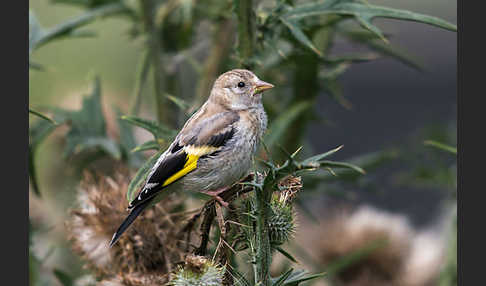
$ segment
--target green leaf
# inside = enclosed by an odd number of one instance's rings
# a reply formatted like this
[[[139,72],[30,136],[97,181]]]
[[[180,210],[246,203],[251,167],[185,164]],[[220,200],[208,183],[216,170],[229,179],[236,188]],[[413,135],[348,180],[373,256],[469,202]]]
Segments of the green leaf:
[[[301,164],[306,165],[314,163],[316,163],[321,160],[325,158],[330,156],[338,151],[343,148],[343,145],[341,145],[336,148],[324,153],[313,156],[301,162]]]
[[[99,148],[114,158],[120,161],[122,154],[118,144],[109,138],[93,137],[86,137],[81,139],[79,143],[77,143],[75,150],[74,148],[74,153],[80,153],[86,150],[94,149]]]
[[[158,158],[165,150],[161,150],[149,158],[142,166],[137,172],[131,181],[128,187],[127,194],[127,199],[130,203],[132,201],[136,194],[136,192],[139,188],[141,184],[145,181],[150,171],[150,170],[157,160]]]
[[[137,168],[141,166],[144,161],[144,157],[139,153],[132,153],[132,149],[136,147],[137,143],[133,134],[133,126],[124,120],[121,119],[121,112],[117,107],[115,109],[117,116],[117,121],[120,133],[120,142],[119,142],[123,157],[133,167]]]
[[[328,14],[334,14],[348,16],[352,16],[364,27],[374,33],[386,42],[387,41],[380,29],[372,24],[372,20],[379,17],[412,21],[428,24],[448,30],[454,31],[458,30],[456,26],[439,18],[409,11],[380,6],[372,5],[350,0],[345,0],[341,1],[328,1],[302,5],[296,7],[291,9],[282,16],[286,21],[296,21],[305,17]]]
[[[166,98],[172,102],[177,106],[183,111],[187,114],[188,114],[187,112],[190,107],[190,104],[186,101],[180,98],[169,94],[165,94]]]
[[[319,184],[328,184],[332,182],[342,182],[346,181],[355,182],[357,179],[362,177],[361,173],[358,173],[351,169],[346,168],[344,169],[341,168],[333,170],[337,176],[335,176],[324,169],[305,173],[305,179],[306,185],[309,190],[314,190],[319,189],[314,185]],[[391,149],[365,154],[345,160],[354,165],[359,166],[367,171],[367,173],[384,165],[397,158],[398,154],[396,150]]]
[[[380,53],[378,54],[389,56],[411,67],[420,71],[424,69],[423,63],[417,59],[401,49],[390,44],[386,44],[381,41],[376,40],[380,38],[375,35],[375,34],[365,30],[359,31],[351,31],[340,29],[338,27],[337,31],[344,36],[353,41],[361,43],[367,46],[374,51]]]
[[[56,277],[63,286],[72,286],[74,281],[73,280],[69,275],[62,271],[58,269],[54,269],[54,271],[53,272]]]
[[[345,64],[358,63],[367,62],[378,59],[377,55],[373,53],[370,53],[361,55],[360,54],[354,55],[349,55],[334,57],[323,57],[322,60],[324,63],[329,64],[334,66],[338,64]]]
[[[230,268],[228,268],[227,271],[229,271],[231,275],[235,278],[235,285],[244,286],[251,286],[252,284],[245,278],[243,274],[242,274],[234,267]]]
[[[43,29],[32,11],[29,11],[29,56],[36,49],[45,44],[53,40],[71,36],[80,36],[75,30],[85,25],[90,23],[98,18],[106,16],[129,12],[128,7],[119,2],[102,5],[89,10],[81,15],[76,17],[61,24],[57,25],[50,29]],[[87,33],[83,33],[84,37]]]
[[[457,154],[457,148],[452,146],[447,145],[443,143],[438,142],[433,140],[426,140],[425,142],[424,140],[424,145],[429,146],[430,146],[449,152],[455,154]]]
[[[264,47],[262,51],[253,55],[251,61],[256,63],[259,67],[269,70],[278,66],[282,61],[287,59],[291,53],[293,47],[288,41],[280,39],[265,39],[263,43]]]
[[[349,100],[345,98],[343,90],[341,85],[338,81],[337,79],[325,79],[322,86],[324,90],[328,93],[330,97],[343,107],[349,110],[353,108],[352,104]]]
[[[148,120],[133,116],[131,116],[125,115],[120,118],[124,120],[125,120],[131,124],[142,128],[150,132],[156,139],[160,138],[164,139],[169,140],[173,139],[177,134],[177,131],[166,127],[157,123],[153,121]]]
[[[29,113],[33,114],[43,119],[49,121],[47,122],[51,122],[51,123],[56,125],[57,123],[52,119],[46,115],[43,114],[37,111],[36,111],[31,108],[29,108]]]
[[[91,95],[83,98],[82,107],[79,111],[72,112],[70,119],[70,129],[66,135],[66,144],[64,152],[64,157],[69,157],[80,153],[84,151],[90,151],[98,149],[103,151],[107,154],[118,160],[121,159],[121,153],[120,146],[106,135],[106,124],[102,109],[101,98],[101,86],[99,78],[95,78],[93,90]]]
[[[137,152],[149,150],[160,150],[161,148],[161,144],[160,144],[155,140],[150,140],[132,149],[131,152]],[[161,140],[160,138],[159,140]],[[162,141],[161,143],[163,143]]]
[[[319,278],[325,275],[325,273],[311,274],[309,276],[309,272],[306,270],[295,270],[297,271],[293,271],[290,275],[288,275],[285,281],[282,285],[291,286],[296,286],[305,281],[311,280],[314,279]],[[279,280],[275,279],[275,283]]]
[[[347,168],[352,169],[362,174],[366,174],[366,172],[361,168],[353,164],[343,162],[327,161],[321,161],[320,163],[321,167],[336,167]]]
[[[42,39],[46,32],[41,26],[37,19],[36,15],[31,11],[29,11],[29,54],[32,52],[38,42]]]
[[[35,158],[39,147],[42,142],[58,127],[67,119],[64,116],[60,115],[60,111],[54,114],[55,121],[59,124],[53,124],[49,121],[45,120],[40,120],[33,123],[32,126],[29,126],[29,136],[28,159],[28,164],[29,178],[32,185],[32,189],[36,195],[40,196],[40,192],[37,175],[37,170],[35,167]]]
[[[290,260],[295,263],[299,263],[292,255],[280,247],[278,246],[274,248],[278,251],[283,255]]]
[[[278,277],[276,281],[273,283],[271,284],[274,286],[279,286],[283,285],[283,284],[287,278],[291,275],[294,269],[292,268],[291,268],[285,272],[285,273]]]
[[[311,107],[311,101],[303,101],[292,106],[285,112],[279,115],[273,122],[273,123],[269,128],[269,130],[264,140],[266,145],[271,148],[284,136],[288,129],[296,119],[300,116]]]
[[[350,67],[351,63],[347,62],[340,62],[333,65],[324,72],[319,72],[319,77],[321,80],[323,89],[325,89],[330,96],[346,109],[351,109],[352,105],[344,96],[341,86],[338,81],[338,77],[339,77]]]
[[[297,21],[292,21],[281,17],[280,19],[282,23],[286,25],[290,31],[291,33],[297,40],[310,49],[319,56],[321,57],[322,55],[320,51],[316,48],[312,42],[305,34],[300,27]]]

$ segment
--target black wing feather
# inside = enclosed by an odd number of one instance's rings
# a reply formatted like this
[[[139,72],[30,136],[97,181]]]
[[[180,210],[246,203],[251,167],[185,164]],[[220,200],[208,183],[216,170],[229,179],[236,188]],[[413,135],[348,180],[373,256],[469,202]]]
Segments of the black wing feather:
[[[146,207],[150,204],[151,200],[147,200],[142,203],[137,205],[130,213],[125,219],[114,234],[111,241],[109,245],[111,247],[118,241],[121,236],[133,222],[142,212]]]
[[[224,145],[225,145],[226,142],[233,137],[235,131],[234,128],[232,128],[226,132],[222,133],[212,136],[207,144],[208,145],[215,147],[220,147]]]
[[[177,153],[169,155],[163,160],[154,172],[149,178],[146,184],[135,199],[129,204],[129,208],[133,208],[156,195],[163,187],[163,183],[170,177],[179,171],[182,170],[188,158],[186,153],[182,150]],[[151,184],[156,184],[147,189],[147,186]]]

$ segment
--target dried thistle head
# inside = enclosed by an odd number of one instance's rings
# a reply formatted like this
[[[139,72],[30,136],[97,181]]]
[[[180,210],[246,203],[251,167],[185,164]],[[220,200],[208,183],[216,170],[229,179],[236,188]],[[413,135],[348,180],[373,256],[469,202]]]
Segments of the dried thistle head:
[[[179,246],[179,240],[176,236],[178,223],[185,218],[181,215],[170,215],[175,209],[179,208],[179,204],[170,198],[145,211],[127,231],[125,235],[110,249],[109,242],[116,229],[127,214],[125,193],[129,183],[127,170],[119,170],[113,177],[101,176],[94,176],[86,173],[78,193],[78,206],[71,211],[71,217],[67,224],[68,233],[74,251],[87,261],[87,266],[94,270],[99,277],[110,279],[104,281],[122,281],[123,285],[142,285],[151,284],[144,280],[154,281],[167,280],[166,274],[170,272],[174,261],[182,261],[185,254],[183,248]],[[116,276],[119,272],[121,276]]]
[[[364,207],[351,214],[341,214],[323,222],[322,232],[319,236],[320,241],[315,251],[319,253],[320,260],[324,265],[328,265],[340,259],[361,253],[357,260],[342,269],[334,276],[336,285],[382,286],[386,285],[393,286],[403,285],[403,272],[410,252],[413,235],[413,231],[410,227],[405,217],[393,215],[378,211],[368,207]]]
[[[284,178],[278,183],[278,188],[281,194],[280,195],[281,200],[285,201],[289,200],[290,201],[294,199],[297,193],[297,192],[301,190],[303,186],[301,177],[299,176],[298,176],[289,175]]]
[[[180,286],[190,286],[188,285],[197,286],[219,286],[223,285],[223,281],[225,270],[225,268],[217,265],[210,260],[202,256],[187,256],[184,267],[179,267],[179,269],[174,273],[169,285]]]

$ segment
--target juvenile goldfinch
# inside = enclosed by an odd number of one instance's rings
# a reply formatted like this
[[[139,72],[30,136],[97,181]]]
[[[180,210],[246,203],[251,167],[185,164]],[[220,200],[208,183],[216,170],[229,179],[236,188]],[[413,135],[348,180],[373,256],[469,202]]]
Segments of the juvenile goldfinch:
[[[114,244],[143,210],[159,201],[166,195],[175,191],[199,191],[213,196],[223,205],[228,206],[218,195],[226,190],[247,174],[251,166],[252,159],[267,125],[267,117],[262,104],[262,92],[274,86],[259,79],[250,71],[242,69],[235,69],[222,74],[215,82],[208,99],[202,106],[185,124],[170,146],[158,159],[152,168],[145,183],[134,200],[129,203],[130,213],[120,226],[113,236],[110,247]]]

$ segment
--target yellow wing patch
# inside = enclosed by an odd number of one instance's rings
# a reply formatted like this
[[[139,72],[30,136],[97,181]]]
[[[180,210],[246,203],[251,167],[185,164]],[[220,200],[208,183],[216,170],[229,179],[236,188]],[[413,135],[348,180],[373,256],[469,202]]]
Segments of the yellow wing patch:
[[[193,146],[189,145],[184,147],[184,151],[188,154],[187,156],[188,158],[182,169],[167,179],[163,184],[164,187],[170,184],[179,179],[193,170],[197,167],[197,162],[200,157],[211,153],[216,151],[220,149],[219,147],[207,146]]]
[[[196,168],[197,166],[197,160],[198,160],[200,156],[189,154],[188,153],[188,158],[182,170],[179,171],[167,179],[163,184],[163,186],[167,186]]]

